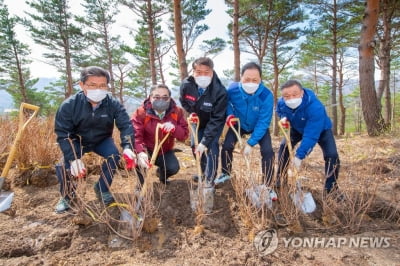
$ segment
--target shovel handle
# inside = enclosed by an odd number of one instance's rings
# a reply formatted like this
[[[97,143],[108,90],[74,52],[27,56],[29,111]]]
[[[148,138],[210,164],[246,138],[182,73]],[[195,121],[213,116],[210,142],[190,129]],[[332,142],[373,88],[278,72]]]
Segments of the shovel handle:
[[[165,134],[165,135],[161,141],[159,139],[159,131],[162,125],[159,123],[157,123],[155,134],[155,144],[153,152],[150,160],[150,164],[151,166],[154,165],[155,162],[160,149],[165,141],[169,137],[170,133]],[[141,199],[146,195],[150,180],[150,175],[151,171],[147,171],[146,178],[145,176],[144,183],[140,192],[140,197]]]
[[[41,107],[30,104],[26,103],[21,103],[20,107],[19,116],[19,127],[21,127],[23,131],[25,128],[30,122],[37,114],[40,108]],[[24,124],[24,109],[28,109],[34,111],[33,113]]]
[[[294,157],[294,153],[293,148],[291,141],[290,131],[291,129],[290,124],[291,123],[287,122],[288,126],[287,133],[286,131],[283,127],[281,123],[278,120],[278,124],[286,140],[286,141],[288,148],[290,160],[293,161]],[[297,170],[296,167],[293,167],[294,174],[296,178],[296,182],[297,184],[298,175],[299,175]]]
[[[198,145],[198,136],[199,126],[199,122],[193,124],[189,118],[187,118],[187,123],[188,121],[190,131],[194,139],[195,147],[199,146]],[[199,182],[201,182],[202,178],[202,173],[200,161],[200,156],[199,156],[195,153],[196,166],[198,175],[199,175]],[[191,126],[194,124],[196,125],[195,129]]]
[[[153,165],[156,160],[158,154],[164,142],[166,141],[170,134],[169,132],[163,137],[161,141],[160,142],[159,135],[159,131],[162,125],[159,122],[156,127],[155,138],[155,147],[153,153],[151,157],[150,164]]]
[[[19,124],[18,131],[16,135],[16,137],[12,146],[5,165],[1,175],[2,178],[5,178],[8,174],[12,162],[16,154],[17,148],[18,143],[21,137],[23,132],[26,127],[37,114],[40,108],[40,107],[33,105],[25,103],[21,103],[19,113]],[[24,122],[24,109],[29,109],[34,111],[32,115],[28,118],[26,122]]]
[[[238,126],[238,129],[237,129],[232,125],[230,125],[230,129],[233,131],[236,136],[241,150],[243,150],[244,146],[243,141],[241,137],[240,130],[240,119],[236,117],[231,119],[232,122],[237,122]],[[248,159],[247,156],[244,156],[245,161],[246,165],[248,171],[250,171],[250,164]]]

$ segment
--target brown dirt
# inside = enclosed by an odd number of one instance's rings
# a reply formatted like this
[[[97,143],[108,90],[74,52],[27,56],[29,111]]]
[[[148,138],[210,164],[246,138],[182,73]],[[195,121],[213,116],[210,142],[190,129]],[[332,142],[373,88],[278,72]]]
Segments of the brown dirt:
[[[38,173],[33,172],[25,180],[36,181],[12,186],[15,193],[12,209],[0,214],[0,265],[156,265],[160,264],[173,265],[267,265],[271,264],[316,265],[400,265],[400,170],[399,139],[390,137],[374,138],[360,136],[352,138],[337,139],[342,162],[341,175],[339,184],[352,200],[361,199],[363,195],[370,196],[370,191],[364,187],[373,188],[374,199],[367,211],[356,217],[359,227],[347,221],[347,210],[351,209],[351,203],[345,203],[332,210],[333,216],[327,216],[323,209],[322,191],[324,167],[320,150],[317,146],[309,158],[305,162],[305,175],[309,178],[302,184],[312,192],[317,202],[317,209],[312,215],[303,215],[299,218],[301,230],[293,226],[279,225],[276,221],[269,224],[278,231],[278,237],[390,237],[390,248],[353,248],[349,247],[331,248],[283,247],[281,241],[276,252],[265,256],[259,256],[252,242],[255,234],[239,214],[240,207],[230,182],[216,189],[213,212],[205,216],[200,225],[196,223],[196,217],[191,209],[189,192],[191,175],[195,173],[195,165],[188,147],[180,143],[176,146],[183,151],[177,153],[181,164],[181,170],[166,187],[154,181],[154,205],[157,209],[156,217],[140,238],[132,242],[118,237],[106,226],[89,218],[83,219],[73,213],[57,214],[53,211],[59,197],[58,188],[54,174],[42,173],[46,180],[41,182]],[[116,194],[127,194],[133,191],[133,175],[122,174],[116,177],[112,189]],[[84,197],[90,206],[100,206],[93,193],[92,185],[98,177],[91,175],[88,179]],[[279,139],[274,138],[273,142],[276,149],[279,144]],[[15,170],[10,176],[17,176]]]

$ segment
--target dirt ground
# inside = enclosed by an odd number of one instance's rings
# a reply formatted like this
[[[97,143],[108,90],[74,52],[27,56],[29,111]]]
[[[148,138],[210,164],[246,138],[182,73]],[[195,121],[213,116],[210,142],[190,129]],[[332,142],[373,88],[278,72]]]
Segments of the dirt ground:
[[[55,214],[54,208],[59,198],[58,187],[53,173],[49,175],[52,180],[48,186],[27,185],[12,185],[15,196],[11,209],[0,214],[0,265],[207,265],[360,265],[400,265],[400,142],[398,137],[371,138],[366,136],[354,136],[356,137],[336,139],[341,159],[341,171],[339,185],[344,190],[362,194],[368,189],[374,189],[375,198],[356,226],[350,221],[339,223],[325,223],[324,217],[321,213],[324,163],[318,146],[305,162],[304,174],[307,178],[303,183],[313,194],[318,205],[316,213],[309,215],[303,215],[304,229],[297,232],[288,226],[281,226],[271,223],[269,229],[275,229],[279,239],[277,250],[265,255],[258,252],[250,233],[252,229],[245,226],[231,181],[216,189],[213,212],[203,219],[201,230],[196,232],[196,217],[190,206],[190,198],[189,193],[191,176],[196,172],[195,164],[188,147],[181,143],[177,144],[181,170],[166,187],[162,185],[154,177],[154,206],[156,206],[159,223],[156,232],[144,233],[134,242],[119,237],[104,224],[91,220],[84,224],[76,224],[76,213]],[[341,238],[384,239],[388,241],[386,246],[378,248],[368,246],[352,247],[348,245],[324,247],[306,247],[294,244],[286,247],[284,241],[290,239],[296,239],[298,243],[306,238],[331,238],[335,241]],[[133,176],[117,175],[112,187],[113,193],[133,193]],[[99,206],[92,189],[92,184],[97,179],[97,175],[90,175],[87,181],[85,199],[92,205]],[[273,138],[273,145],[276,150],[279,144],[279,138]],[[235,160],[239,160],[239,154],[235,154]],[[19,174],[14,170],[11,176]],[[254,156],[259,154],[257,149]]]

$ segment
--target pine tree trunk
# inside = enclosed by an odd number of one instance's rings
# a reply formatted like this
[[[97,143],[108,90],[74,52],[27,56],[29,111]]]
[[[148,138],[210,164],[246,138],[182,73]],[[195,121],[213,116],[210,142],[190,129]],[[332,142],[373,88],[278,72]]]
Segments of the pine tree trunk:
[[[334,135],[337,135],[338,131],[337,132],[338,125],[337,102],[337,57],[338,53],[337,34],[338,29],[337,28],[337,13],[338,13],[336,0],[334,0],[333,8],[333,12],[332,33],[333,33],[332,40],[333,53],[332,56],[332,78],[331,101],[331,109],[332,115],[331,113],[333,125],[332,130]]]
[[[391,31],[391,26],[393,15],[395,8],[394,6],[396,1],[386,0],[382,1],[383,7],[382,17],[383,25],[383,36],[380,42],[380,53],[381,73],[381,77],[382,89],[384,93],[385,98],[385,102],[384,117],[386,125],[390,125],[392,117],[391,101],[390,80],[390,68],[391,48],[392,44]]]
[[[179,67],[181,80],[182,80],[188,76],[187,64],[184,51],[183,44],[182,20],[181,7],[181,0],[174,0],[174,25],[175,35],[176,45],[178,60]]]
[[[240,81],[240,56],[239,35],[239,0],[234,0],[233,3],[234,7],[233,18],[233,25],[232,32],[233,40],[234,60],[234,81]]]
[[[366,123],[368,135],[373,136],[377,136],[382,133],[384,128],[382,115],[379,108],[378,99],[375,90],[375,81],[374,76],[375,72],[374,55],[375,40],[374,39],[378,20],[379,8],[379,0],[367,0],[361,33],[361,37],[359,49],[359,65],[360,93],[362,105],[363,116]]]
[[[147,6],[146,4],[147,12],[147,19],[146,19],[148,24],[149,38],[150,49],[149,53],[150,65],[150,71],[152,84],[155,85],[157,82],[157,75],[156,64],[155,53],[156,47],[155,43],[154,28],[155,23],[153,17],[152,5],[151,0],[147,0]]]

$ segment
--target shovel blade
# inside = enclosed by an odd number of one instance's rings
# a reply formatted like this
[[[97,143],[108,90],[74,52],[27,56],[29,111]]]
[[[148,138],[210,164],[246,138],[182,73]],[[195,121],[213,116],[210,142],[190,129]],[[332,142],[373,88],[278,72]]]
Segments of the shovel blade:
[[[213,209],[214,201],[214,188],[212,187],[203,187],[199,186],[198,189],[192,190],[190,192],[190,199],[191,207],[193,211],[196,211],[202,200],[203,210],[206,213],[211,213]]]
[[[133,217],[131,213],[128,211],[124,209],[123,208],[120,212],[120,217],[121,225],[120,231],[125,234],[130,235],[132,234],[132,230],[135,228],[139,228],[140,226],[143,222],[143,218],[139,215],[138,215],[135,217]]]
[[[247,189],[246,190],[246,195],[250,200],[253,206],[257,207],[255,208],[261,208],[265,204],[268,208],[272,208],[272,200],[270,197],[270,188],[263,184],[251,187]]]
[[[0,195],[0,212],[2,212],[10,208],[11,206],[12,201],[14,196],[14,192],[1,192]]]
[[[296,207],[300,209],[302,212],[307,214],[310,213],[314,212],[316,208],[316,204],[310,192],[305,192],[299,191],[292,195],[292,199]]]

